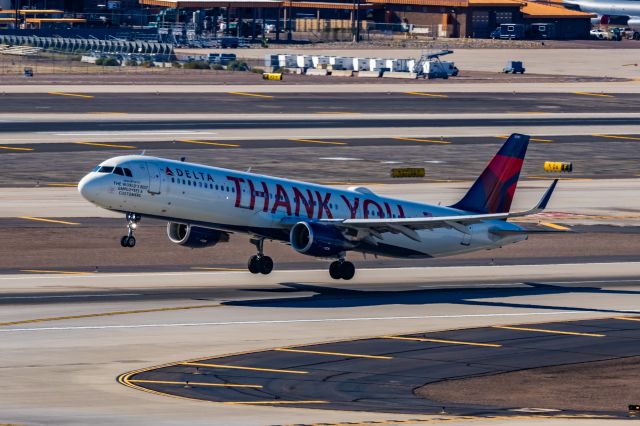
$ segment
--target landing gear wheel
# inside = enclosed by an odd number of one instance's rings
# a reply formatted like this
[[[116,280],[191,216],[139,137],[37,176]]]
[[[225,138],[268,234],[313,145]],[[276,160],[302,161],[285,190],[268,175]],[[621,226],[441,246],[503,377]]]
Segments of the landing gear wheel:
[[[136,245],[136,240],[134,236],[127,237],[128,239],[127,243],[127,247],[132,248]]]
[[[260,273],[260,264],[259,259],[257,255],[255,255],[250,257],[248,264],[248,269],[252,274],[256,274]]]
[[[259,258],[260,273],[267,275],[271,273],[273,269],[274,263],[273,265],[273,260],[268,256],[264,256]]]
[[[350,280],[354,277],[355,273],[355,267],[352,262],[346,261],[340,265],[340,274],[342,279],[346,280]]]
[[[136,243],[136,239],[133,235],[138,223],[141,219],[141,216],[138,214],[130,212],[126,214],[127,226],[127,235],[123,236],[120,241],[122,247],[126,247],[130,248],[134,247]]]
[[[335,261],[330,264],[329,271],[331,278],[336,279],[336,280],[341,278],[340,269],[341,265],[339,261]]]

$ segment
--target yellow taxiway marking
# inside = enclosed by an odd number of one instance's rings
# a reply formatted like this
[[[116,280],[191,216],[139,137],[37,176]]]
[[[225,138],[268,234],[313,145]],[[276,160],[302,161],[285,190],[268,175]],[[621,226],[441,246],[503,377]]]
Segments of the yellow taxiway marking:
[[[22,219],[36,221],[46,222],[50,223],[54,223],[70,225],[79,225],[81,224],[77,222],[73,222],[58,220],[50,219],[34,217],[23,216],[18,218]],[[75,186],[77,185],[72,185]]]
[[[368,355],[362,354],[345,353],[333,352],[320,351],[308,350],[297,349],[285,348],[276,348],[275,351],[291,352],[296,353],[303,353],[323,355],[328,355],[349,357],[360,358],[383,359],[393,359],[393,357],[387,356]]]
[[[208,145],[218,146],[233,147],[238,147],[241,145],[236,144],[232,144],[222,143],[209,141],[193,140],[185,139],[183,140],[177,140],[177,142]]]
[[[33,148],[18,147],[4,146],[0,146],[0,149],[10,150],[21,151],[32,151],[35,149]]]
[[[94,98],[94,96],[81,94],[77,94],[60,92],[48,92],[48,94],[53,95],[65,96],[70,97],[77,97],[81,98],[90,99]]]
[[[65,183],[47,183],[46,186],[59,187],[77,187],[77,184]]]
[[[640,323],[640,317],[617,317],[613,319],[619,320],[632,321],[639,321]]]
[[[109,147],[125,149],[135,149],[136,147],[137,146],[126,145],[106,144],[107,143],[86,142],[74,142],[74,144],[86,145],[104,147]]]
[[[215,271],[247,271],[247,268],[235,268],[215,267],[191,267],[190,269],[194,270]]]
[[[144,309],[125,311],[117,311],[89,314],[88,314],[54,317],[48,317],[24,320],[0,323],[0,326],[7,326],[25,324],[58,321],[73,319],[80,319],[98,317],[126,315],[172,311],[198,309],[219,307],[221,305],[215,304],[211,304],[207,305],[200,305],[179,307],[159,308]],[[62,271],[39,271],[39,272],[62,273],[67,273]],[[74,274],[90,274],[86,272],[77,272]]]
[[[375,182],[357,182],[335,181],[323,181],[319,183],[325,185],[348,185],[352,186],[371,185],[386,185],[385,183]]]
[[[327,145],[347,145],[347,143],[345,142],[331,141],[326,141],[310,139],[301,139],[289,138],[290,141],[306,143],[329,144]]]
[[[488,347],[502,347],[502,345],[500,344],[482,343],[451,340],[424,338],[401,337],[399,336],[383,336],[382,338],[388,339],[426,342],[441,343],[463,345],[477,346]]]
[[[562,231],[570,230],[570,228],[564,226],[549,222],[540,222],[539,224],[543,226],[559,230],[564,230]]]
[[[444,98],[448,98],[448,95],[444,94],[429,93],[421,92],[405,92],[405,94],[430,97]]]
[[[411,141],[427,143],[445,144],[449,144],[452,143],[448,141],[429,139],[416,138],[400,137],[393,137],[392,139],[396,140]]]
[[[200,367],[206,367],[224,369],[233,369],[253,371],[266,372],[286,373],[291,374],[308,374],[307,371],[296,370],[278,369],[260,368],[256,367],[250,367],[231,365],[215,364],[196,362],[183,362],[179,364],[182,365]]]
[[[129,379],[128,381],[132,383],[164,384],[188,386],[197,386],[220,387],[249,388],[255,388],[259,389],[263,387],[262,385],[239,384],[223,383],[216,383],[194,382],[165,381],[157,380],[143,380]]]
[[[62,274],[73,275],[85,275],[92,274],[89,272],[72,271],[56,270],[51,270],[29,269],[22,269],[21,272],[38,273]]]
[[[528,331],[546,333],[554,334],[571,335],[593,337],[604,337],[607,335],[596,333],[587,333],[575,332],[552,330],[547,329],[531,328],[524,327],[506,326],[493,326],[493,328],[514,330],[523,331]]]
[[[555,179],[567,181],[587,181],[594,180],[591,178],[576,178],[564,177],[544,176],[527,176],[526,179],[536,179],[553,180]]]
[[[232,405],[261,405],[284,404],[323,404],[328,403],[328,401],[318,400],[305,400],[297,401],[289,400],[291,401],[279,400],[272,401],[227,401],[222,403]]]
[[[531,139],[530,137],[530,141],[537,142],[550,143],[554,141],[551,139],[532,138]],[[508,139],[509,136],[496,136],[496,138],[504,139]]]
[[[619,135],[596,134],[595,134],[591,135],[595,137],[610,138],[614,139],[633,140],[640,140],[640,137],[636,137]]]
[[[574,92],[574,94],[581,95],[589,96],[604,97],[615,97],[612,95],[600,93],[582,92]]]
[[[269,99],[274,97],[275,96],[259,94],[242,92],[229,92],[229,94],[235,95],[248,96],[252,97],[269,98]]]

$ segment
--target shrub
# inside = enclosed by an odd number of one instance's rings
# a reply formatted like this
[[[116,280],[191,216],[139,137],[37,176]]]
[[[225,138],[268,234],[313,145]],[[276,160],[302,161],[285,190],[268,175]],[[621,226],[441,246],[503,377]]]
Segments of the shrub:
[[[208,63],[204,61],[190,61],[192,62],[188,62],[183,65],[183,68],[188,69],[210,69],[210,67]]]
[[[179,62],[175,61],[172,62],[172,67],[177,68],[182,68],[182,66]]]
[[[263,74],[264,72],[264,70],[260,68],[252,68],[250,71],[250,72],[258,74]]]
[[[98,58],[95,63],[96,65],[103,66],[118,66],[120,65],[118,61],[116,59],[112,58]]]
[[[216,70],[222,70],[225,68],[220,64],[212,64],[210,67],[211,69]]]
[[[250,68],[247,63],[246,63],[242,61],[230,61],[227,65],[227,70],[238,71],[246,71]]]

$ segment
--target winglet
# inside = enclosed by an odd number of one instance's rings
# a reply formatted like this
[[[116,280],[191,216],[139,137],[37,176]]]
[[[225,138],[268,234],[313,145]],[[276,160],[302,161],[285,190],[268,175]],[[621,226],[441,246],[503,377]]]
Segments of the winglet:
[[[554,179],[554,180],[550,186],[546,191],[537,205],[533,208],[529,210],[522,212],[510,213],[508,217],[517,217],[526,216],[539,213],[545,210],[558,182],[558,179]]]
[[[536,209],[541,211],[545,209],[546,209],[548,203],[553,193],[558,182],[558,179],[554,179],[554,180],[551,185],[547,190],[538,204],[535,208]]]

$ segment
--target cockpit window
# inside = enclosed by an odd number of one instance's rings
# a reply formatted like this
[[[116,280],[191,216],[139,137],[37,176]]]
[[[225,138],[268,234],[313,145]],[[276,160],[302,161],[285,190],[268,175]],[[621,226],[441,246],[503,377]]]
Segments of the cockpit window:
[[[112,173],[119,175],[124,176],[124,173],[122,168],[120,167],[115,167],[114,172]]]
[[[112,173],[114,169],[114,167],[108,166],[100,166],[100,167],[98,170],[99,173]]]
[[[132,173],[130,169],[126,168],[123,168],[125,176],[130,177],[132,177]]]

